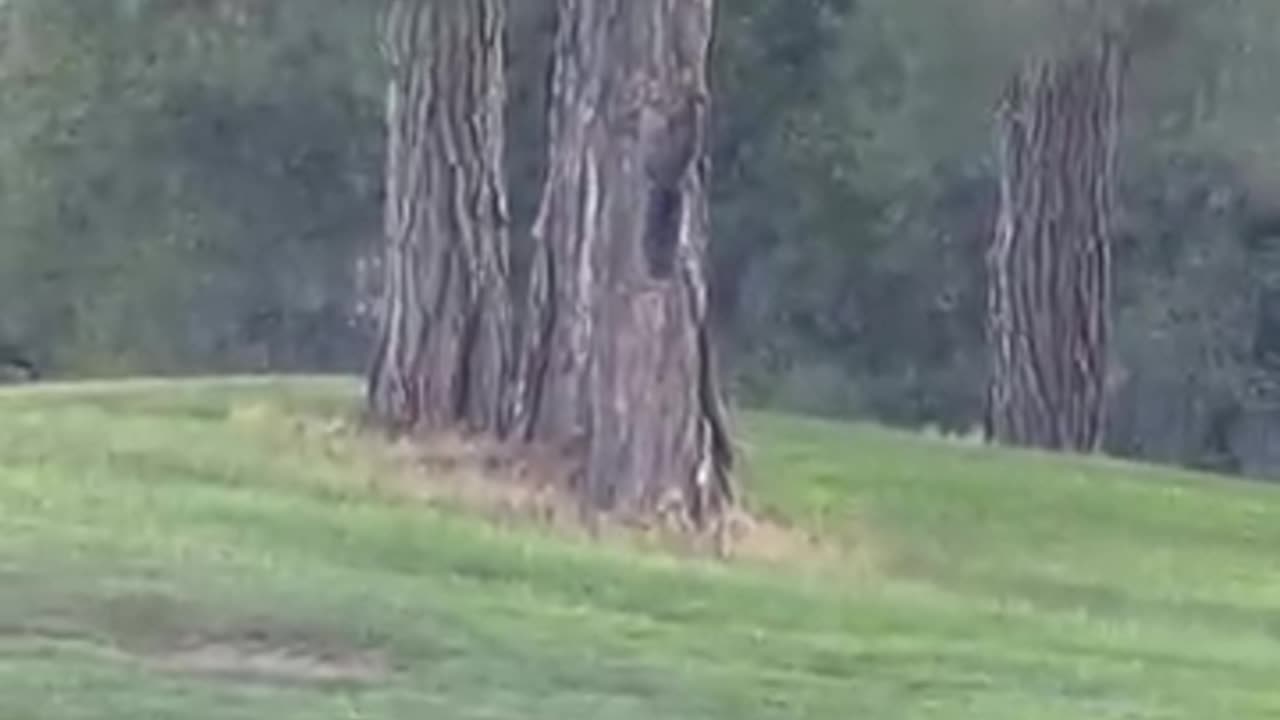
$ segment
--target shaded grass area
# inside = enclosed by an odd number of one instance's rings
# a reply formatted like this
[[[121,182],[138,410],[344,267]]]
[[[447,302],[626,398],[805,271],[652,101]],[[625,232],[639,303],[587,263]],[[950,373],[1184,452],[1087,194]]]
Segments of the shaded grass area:
[[[841,545],[872,564],[802,557],[722,563],[648,550],[620,541],[591,545],[533,525],[503,524],[395,495],[387,478],[404,471],[375,440],[348,431],[357,390],[347,379],[314,378],[164,381],[35,387],[0,392],[0,718],[652,718],[1260,718],[1280,715],[1280,494],[1272,487],[1116,463],[1007,453],[845,425],[762,415],[744,419],[753,510]],[[216,656],[219,665],[175,661]]]

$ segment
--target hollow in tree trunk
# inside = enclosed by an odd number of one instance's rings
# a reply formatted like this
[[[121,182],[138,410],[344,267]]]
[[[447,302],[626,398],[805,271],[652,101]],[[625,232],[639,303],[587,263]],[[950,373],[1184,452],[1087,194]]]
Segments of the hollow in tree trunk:
[[[709,164],[705,139],[708,118],[707,55],[712,29],[712,0],[558,0],[558,26],[552,74],[548,176],[534,233],[537,242],[523,331],[518,418],[528,440],[558,449],[571,464],[577,489],[591,508],[626,515],[674,517],[698,527],[716,521],[733,501],[730,443],[709,335],[705,267],[709,231],[707,193]]]
[[[988,335],[991,359],[986,425],[989,439],[1006,444],[1090,453],[1099,448],[1103,437],[1109,324],[1110,240],[1124,62],[1122,47],[1109,35],[1092,48],[1060,59],[1031,62],[1008,85],[998,117],[1000,209],[988,260]]]
[[[508,417],[511,376],[511,314],[508,288],[507,201],[504,183],[504,107],[503,0],[392,0],[383,19],[383,48],[392,70],[387,105],[388,141],[386,168],[385,247],[378,338],[368,377],[367,400],[374,417],[394,427],[502,434]]]

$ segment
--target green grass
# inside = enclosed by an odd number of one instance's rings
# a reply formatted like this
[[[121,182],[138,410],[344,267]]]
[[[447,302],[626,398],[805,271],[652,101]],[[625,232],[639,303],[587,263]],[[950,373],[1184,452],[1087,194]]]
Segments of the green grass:
[[[963,718],[1023,720],[1101,718],[1280,718],[1280,488],[1115,463],[999,452],[866,428],[771,416],[744,418],[755,510],[819,534],[864,560],[844,566],[794,556],[784,567],[743,560],[725,564],[608,544],[591,546],[545,531],[505,527],[395,498],[374,488],[391,466],[367,441],[329,432],[356,402],[353,384],[334,379],[151,382],[33,387],[0,392],[0,720],[13,719],[601,718]],[[374,680],[335,680],[201,671],[167,660],[184,643],[249,637],[310,652],[377,651],[392,668]]]

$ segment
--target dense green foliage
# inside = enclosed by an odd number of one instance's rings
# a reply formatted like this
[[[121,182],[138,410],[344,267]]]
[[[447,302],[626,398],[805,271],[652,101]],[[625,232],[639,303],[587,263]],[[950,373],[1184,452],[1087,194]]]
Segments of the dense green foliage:
[[[809,554],[803,546],[778,544],[780,566],[758,559],[715,564],[617,543],[589,546],[520,524],[504,527],[397,498],[383,452],[343,428],[359,389],[345,379],[75,384],[0,391],[0,668],[0,717],[51,720],[141,718],[522,718],[904,718],[1020,720],[1099,718],[1271,718],[1280,710],[1274,684],[1280,644],[1274,631],[1280,500],[1275,488],[1094,461],[1048,459],[779,416],[750,417],[756,500],[766,510],[830,541],[844,556]],[[385,653],[366,676],[333,682],[300,674],[302,660],[336,663],[355,651]],[[239,649],[244,657],[212,653],[209,646]]]
[[[188,3],[159,1],[88,3],[70,0],[9,3],[0,113],[0,233],[0,329],[13,341],[31,345],[54,367],[67,372],[102,373],[204,369],[330,366],[358,357],[346,326],[355,252],[376,233],[381,128],[376,47],[356,2]]]
[[[377,4],[360,0],[110,0],[9,0],[1,6],[0,102],[0,341],[19,343],[57,374],[90,375],[230,370],[355,369],[365,360],[365,328],[352,309],[363,286],[355,262],[375,249],[379,234],[383,72],[374,33]],[[717,318],[740,401],[964,431],[977,421],[985,367],[983,257],[995,205],[989,120],[998,91],[1020,59],[1092,20],[1077,12],[1084,2],[884,0],[727,0],[721,3],[715,70],[714,274]],[[1272,120],[1280,104],[1268,77],[1280,53],[1280,7],[1270,0],[1142,0],[1142,38],[1131,77],[1118,276],[1115,397],[1110,448],[1119,453],[1263,474],[1280,472],[1267,448],[1280,428],[1275,396],[1280,346],[1280,285],[1274,241],[1280,234],[1280,143]],[[513,228],[517,260],[527,256],[528,228],[539,195],[551,2],[522,0],[511,5],[511,160]]]

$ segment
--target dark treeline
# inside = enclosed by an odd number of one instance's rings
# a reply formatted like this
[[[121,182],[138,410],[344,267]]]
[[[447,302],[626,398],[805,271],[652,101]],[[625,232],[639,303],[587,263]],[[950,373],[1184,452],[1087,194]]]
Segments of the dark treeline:
[[[370,268],[381,249],[386,76],[373,3],[357,0],[117,0],[8,0],[0,15],[0,341],[51,376],[263,371],[359,371],[370,357],[368,307],[380,275]],[[712,282],[714,320],[735,402],[968,433],[982,424],[988,362],[986,257],[997,215],[996,106],[1024,57],[1069,36],[1073,3],[1000,0],[722,0],[713,51]],[[1105,446],[1110,452],[1215,469],[1280,476],[1280,403],[1280,131],[1269,71],[1280,57],[1280,8],[1271,0],[1150,0],[1141,4],[1141,41],[1130,60],[1119,156]],[[555,26],[550,0],[517,0],[508,17],[508,169],[516,286],[524,275],[545,166],[548,63]]]

